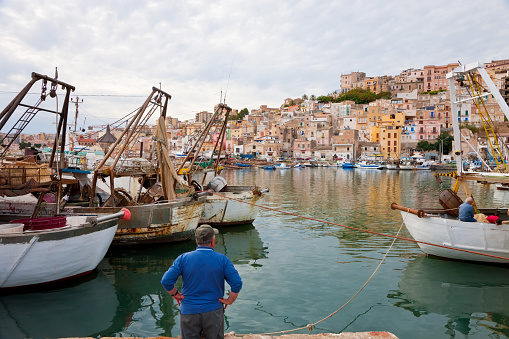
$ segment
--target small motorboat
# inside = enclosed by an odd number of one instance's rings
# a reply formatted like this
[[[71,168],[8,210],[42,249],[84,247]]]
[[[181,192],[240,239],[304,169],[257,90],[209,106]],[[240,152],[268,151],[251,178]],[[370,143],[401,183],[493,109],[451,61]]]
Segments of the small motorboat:
[[[356,168],[356,165],[354,163],[346,162],[344,163],[340,166],[344,169],[351,169]]]
[[[496,186],[498,190],[509,190],[509,184],[499,184]]]

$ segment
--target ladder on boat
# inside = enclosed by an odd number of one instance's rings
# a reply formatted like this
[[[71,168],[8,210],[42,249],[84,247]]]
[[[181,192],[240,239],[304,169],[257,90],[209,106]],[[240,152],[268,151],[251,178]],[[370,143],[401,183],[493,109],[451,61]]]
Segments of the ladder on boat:
[[[20,106],[24,106],[28,107],[28,108],[19,119],[0,141],[0,145],[4,148],[3,149],[0,154],[0,157],[4,157],[7,151],[12,144],[19,136],[24,129],[31,121],[39,111],[38,107],[42,101],[42,99],[39,99],[35,106],[29,106],[20,104]]]

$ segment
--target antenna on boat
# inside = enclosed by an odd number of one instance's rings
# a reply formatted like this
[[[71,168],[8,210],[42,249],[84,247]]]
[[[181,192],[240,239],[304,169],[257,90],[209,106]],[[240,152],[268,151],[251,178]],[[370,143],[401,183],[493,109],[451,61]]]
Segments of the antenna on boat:
[[[231,73],[234,61],[234,57],[232,60],[232,61],[229,74],[228,77],[227,85],[225,91],[224,102],[222,103],[226,104],[226,93],[228,89],[229,82],[231,75]]]

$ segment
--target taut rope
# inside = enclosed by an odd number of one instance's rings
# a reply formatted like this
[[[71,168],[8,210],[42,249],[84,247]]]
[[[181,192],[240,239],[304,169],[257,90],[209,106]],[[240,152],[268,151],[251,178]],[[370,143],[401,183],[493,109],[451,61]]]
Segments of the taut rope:
[[[504,260],[509,261],[509,258],[469,250],[451,247],[449,246],[436,244],[398,236],[357,228],[355,227],[343,225],[327,221],[301,215],[272,208],[251,203],[234,198],[230,197],[214,192],[208,192],[221,197],[239,202],[257,207],[268,210],[274,211],[280,213],[294,216],[309,220],[311,220],[332,225],[359,231],[361,232],[379,235],[385,237],[393,238],[411,242],[423,244],[442,248],[464,252]]]

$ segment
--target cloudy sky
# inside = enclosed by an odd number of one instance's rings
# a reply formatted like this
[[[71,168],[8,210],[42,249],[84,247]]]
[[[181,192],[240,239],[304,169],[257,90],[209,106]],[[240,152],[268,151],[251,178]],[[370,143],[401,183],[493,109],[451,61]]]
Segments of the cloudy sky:
[[[340,75],[354,71],[365,71],[368,76],[395,75],[408,68],[418,68],[432,64],[439,65],[460,61],[464,63],[509,59],[509,0],[474,1],[470,0],[426,1],[390,0],[285,1],[271,0],[244,1],[226,0],[148,1],[136,0],[81,0],[71,1],[21,0],[0,0],[0,109],[4,108],[13,97],[30,79],[31,71],[52,76],[57,66],[59,79],[76,87],[73,97],[80,96],[84,101],[80,106],[79,126],[111,123],[140,106],[155,85],[173,95],[169,114],[182,120],[193,118],[196,111],[211,110],[226,92],[226,103],[237,109],[252,109],[264,104],[270,107],[279,107],[285,98],[327,94],[339,88]],[[51,117],[28,127],[29,132],[52,131]],[[38,83],[27,98],[35,102],[41,89]]]

